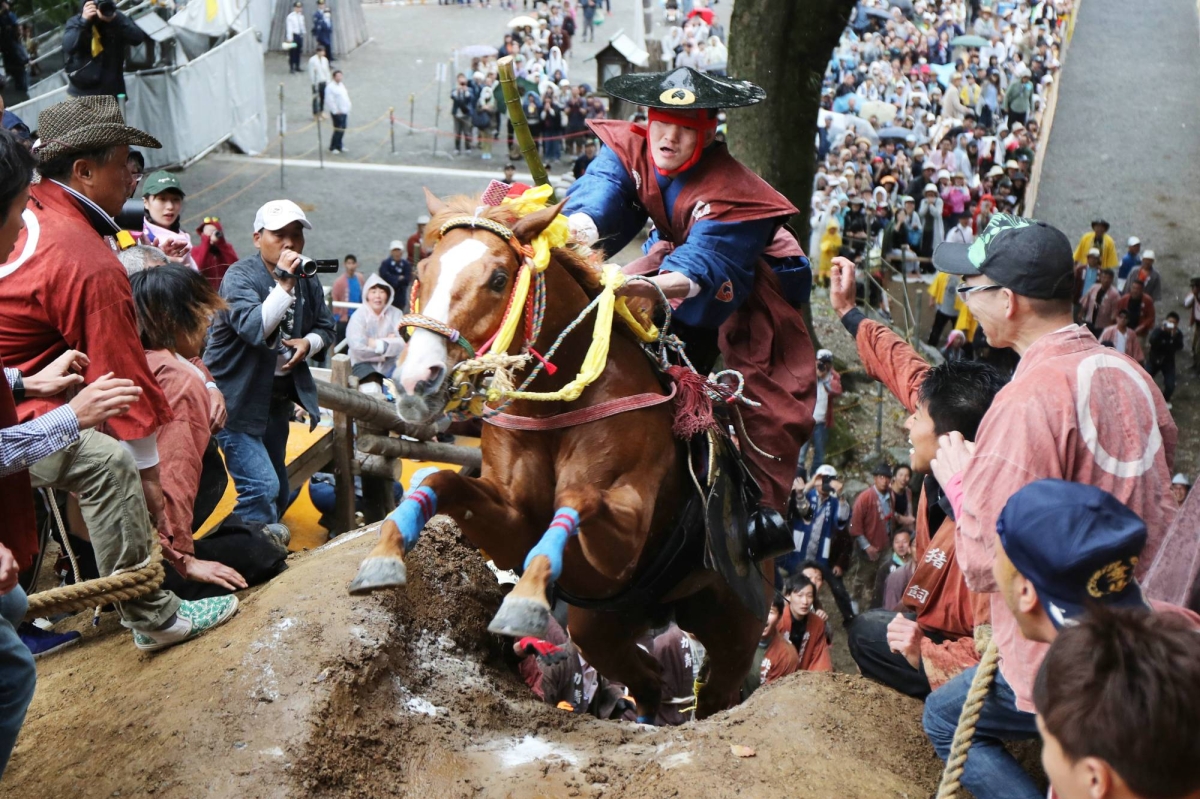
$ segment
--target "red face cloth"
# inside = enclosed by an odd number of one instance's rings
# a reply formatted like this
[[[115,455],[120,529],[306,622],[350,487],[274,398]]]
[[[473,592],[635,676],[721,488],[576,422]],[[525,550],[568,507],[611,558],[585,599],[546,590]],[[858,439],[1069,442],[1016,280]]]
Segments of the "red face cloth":
[[[688,114],[676,114],[661,108],[648,108],[648,124],[644,130],[639,126],[634,126],[635,130],[644,133],[649,144],[649,123],[658,122],[677,125],[698,131],[698,139],[692,154],[676,172],[681,173],[693,167],[702,157],[704,148],[704,141],[706,134],[717,129],[717,120],[715,115],[709,116],[707,111],[703,112],[705,116],[699,117]],[[669,173],[656,166],[656,170],[664,176]]]

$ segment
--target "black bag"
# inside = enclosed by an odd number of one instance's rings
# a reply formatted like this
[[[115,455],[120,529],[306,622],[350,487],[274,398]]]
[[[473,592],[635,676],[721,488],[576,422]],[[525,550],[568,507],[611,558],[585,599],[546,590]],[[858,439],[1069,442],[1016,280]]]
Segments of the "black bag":
[[[84,90],[95,88],[102,81],[104,74],[104,67],[100,58],[93,57],[82,66],[72,71],[68,71],[67,76],[70,83],[77,88]]]
[[[492,116],[490,112],[477,108],[472,115],[472,123],[474,127],[483,130],[487,130],[491,128],[492,124]]]

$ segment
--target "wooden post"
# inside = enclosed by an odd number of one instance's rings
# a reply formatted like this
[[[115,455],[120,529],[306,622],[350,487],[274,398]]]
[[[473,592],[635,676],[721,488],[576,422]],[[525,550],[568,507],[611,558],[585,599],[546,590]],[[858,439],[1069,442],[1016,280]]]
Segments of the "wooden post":
[[[364,504],[363,508],[364,522],[371,523],[381,520],[391,512],[396,506],[394,494],[394,488],[396,481],[394,476],[386,477],[375,476],[366,472],[361,472],[360,477],[362,488]],[[379,431],[371,429],[360,423],[358,429],[359,437],[379,438]]]
[[[335,410],[333,414],[334,426],[334,442],[333,451],[336,477],[335,504],[331,534],[339,534],[355,528],[355,467],[354,421],[343,411]],[[333,385],[348,389],[351,369],[349,355],[339,354],[332,357],[331,381]],[[323,381],[316,381],[320,386]]]

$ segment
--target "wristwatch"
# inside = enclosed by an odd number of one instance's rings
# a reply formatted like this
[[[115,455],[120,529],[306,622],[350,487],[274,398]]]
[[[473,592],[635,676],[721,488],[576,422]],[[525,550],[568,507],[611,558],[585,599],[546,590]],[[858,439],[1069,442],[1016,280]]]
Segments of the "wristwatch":
[[[14,403],[21,403],[25,398],[25,386],[23,380],[23,375],[18,371],[11,387]]]

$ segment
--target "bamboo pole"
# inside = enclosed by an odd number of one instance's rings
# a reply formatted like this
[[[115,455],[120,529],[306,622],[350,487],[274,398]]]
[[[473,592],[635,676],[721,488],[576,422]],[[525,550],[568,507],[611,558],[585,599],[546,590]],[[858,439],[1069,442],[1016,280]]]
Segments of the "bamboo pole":
[[[499,78],[507,113],[514,130],[514,134],[522,156],[530,169],[535,185],[549,185],[549,178],[537,151],[537,145],[530,130],[525,116],[519,89],[516,84],[513,63],[513,56],[505,56],[497,62]],[[554,204],[558,201],[552,192],[549,204]]]

